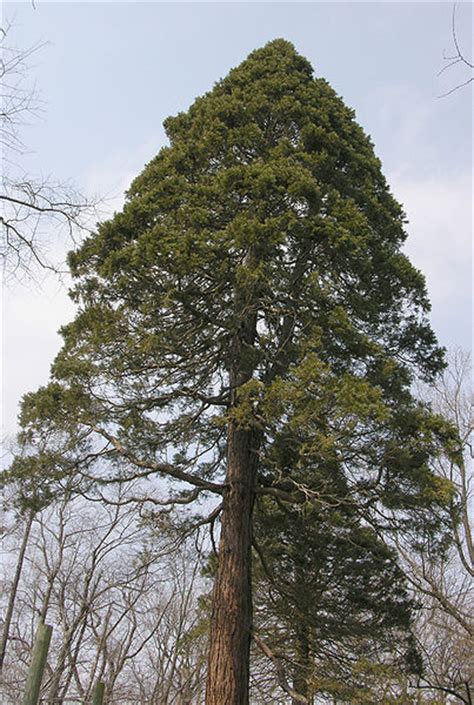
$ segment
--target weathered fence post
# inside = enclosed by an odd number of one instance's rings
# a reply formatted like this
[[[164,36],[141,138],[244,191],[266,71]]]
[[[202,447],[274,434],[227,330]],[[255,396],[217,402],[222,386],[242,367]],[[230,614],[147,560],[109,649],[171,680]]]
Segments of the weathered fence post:
[[[93,694],[92,705],[103,705],[103,702],[105,686],[103,682],[98,681],[94,687]]]
[[[32,651],[31,660],[26,683],[24,696],[22,705],[37,705],[44,670],[46,663],[48,651],[52,633],[52,627],[41,622],[39,622]]]

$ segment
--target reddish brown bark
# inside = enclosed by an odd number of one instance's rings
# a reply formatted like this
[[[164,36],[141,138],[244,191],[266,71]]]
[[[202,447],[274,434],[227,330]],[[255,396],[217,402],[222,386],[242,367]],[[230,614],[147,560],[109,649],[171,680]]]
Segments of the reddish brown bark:
[[[255,477],[257,462],[257,437],[252,431],[240,430],[231,423],[228,430],[227,471],[227,486],[223,506],[217,575],[214,588],[206,705],[247,705],[249,701],[249,655],[252,620],[251,568],[252,517]]]

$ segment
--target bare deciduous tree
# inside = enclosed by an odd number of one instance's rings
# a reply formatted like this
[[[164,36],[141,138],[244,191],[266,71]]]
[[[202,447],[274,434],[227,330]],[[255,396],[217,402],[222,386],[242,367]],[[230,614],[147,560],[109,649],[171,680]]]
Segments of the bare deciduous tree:
[[[473,452],[472,437],[474,426],[470,354],[461,350],[453,350],[448,357],[449,365],[443,377],[434,386],[422,388],[420,394],[424,400],[430,402],[434,410],[456,425],[461,447],[456,461],[443,458],[436,463],[436,471],[439,477],[452,483],[455,493],[451,506],[452,548],[443,556],[429,545],[416,555],[399,546],[407,568],[407,575],[423,605],[416,631],[425,662],[425,674],[418,687],[432,693],[440,693],[447,703],[461,702],[472,705],[474,693],[474,662],[472,658],[474,630],[473,614],[474,610],[474,560],[472,515],[473,485]]]
[[[69,184],[56,181],[40,176],[35,177],[25,172],[21,165],[26,148],[22,138],[22,127],[41,112],[42,104],[35,87],[30,83],[31,59],[45,45],[40,43],[26,49],[16,48],[10,41],[12,26],[7,23],[0,31],[0,78],[2,106],[0,110],[0,145],[2,152],[2,174],[0,192],[0,257],[4,275],[32,274],[38,268],[56,271],[61,271],[56,257],[47,249],[53,238],[63,247],[68,238],[74,237],[98,218],[98,201],[88,199]]]
[[[23,525],[23,532],[17,558],[13,576],[8,592],[8,597],[5,614],[2,627],[2,634],[0,644],[0,675],[2,673],[6,650],[15,603],[17,593],[23,567],[31,529],[35,514],[34,510],[30,510]]]
[[[203,695],[207,630],[203,624],[198,607],[198,588],[201,584],[199,548],[182,544],[179,549],[140,521],[134,504],[89,502],[80,497],[67,497],[35,514],[25,558],[25,567],[20,583],[16,586],[17,598],[10,631],[1,695],[4,704],[16,703],[25,681],[29,655],[38,618],[46,620],[55,627],[41,695],[48,704],[68,702],[69,697],[89,701],[95,681],[104,680],[108,702],[132,704],[181,705],[201,702]],[[15,565],[7,562],[5,569],[8,577]]]

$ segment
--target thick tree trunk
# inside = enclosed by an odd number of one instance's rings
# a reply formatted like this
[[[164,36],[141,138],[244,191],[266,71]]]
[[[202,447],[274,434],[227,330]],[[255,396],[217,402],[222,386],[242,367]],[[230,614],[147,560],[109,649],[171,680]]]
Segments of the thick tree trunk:
[[[255,478],[257,463],[258,441],[257,434],[251,431],[238,429],[232,422],[228,429],[227,472],[227,488],[225,492],[222,515],[217,574],[214,587],[206,705],[247,705],[249,701],[249,656],[252,619],[251,567],[252,517]]]
[[[260,432],[251,429],[253,419],[249,418],[247,428],[239,427],[235,420],[230,420],[227,429],[227,469],[222,511],[217,573],[214,588],[213,597],[206,697],[206,705],[249,705],[249,668],[252,615],[251,562],[252,534],[252,516],[260,439]],[[230,407],[235,409],[239,404],[239,391],[253,376],[255,361],[249,351],[254,347],[257,325],[257,305],[259,299],[254,280],[250,277],[249,282],[236,288],[234,295],[235,313],[240,322],[236,329],[231,348],[232,362],[229,371],[229,384],[231,391]],[[258,259],[254,247],[249,247],[242,264],[254,272]]]

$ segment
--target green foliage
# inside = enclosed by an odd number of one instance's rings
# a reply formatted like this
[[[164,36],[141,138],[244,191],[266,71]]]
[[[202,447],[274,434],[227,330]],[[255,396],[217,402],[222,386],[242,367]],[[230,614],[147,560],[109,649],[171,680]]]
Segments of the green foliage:
[[[361,521],[356,508],[347,506],[342,496],[338,503],[335,486],[331,502],[325,502],[321,496],[303,505],[290,507],[266,498],[256,504],[255,530],[259,554],[265,558],[255,576],[256,628],[276,653],[284,653],[292,665],[288,668],[296,688],[304,683],[302,691],[305,695],[330,694],[345,702],[370,702],[357,699],[363,691],[368,699],[374,683],[381,703],[381,682],[388,686],[404,674],[421,671],[421,664],[410,630],[415,605],[407,590],[403,573],[397,564],[396,555],[377,536],[376,532]]]
[[[431,475],[430,462],[450,441],[449,429],[411,397],[410,385],[417,376],[430,380],[443,368],[443,354],[428,323],[429,304],[423,277],[400,250],[406,238],[404,212],[390,192],[372,144],[354,118],[354,114],[289,42],[279,39],[258,50],[183,113],[164,121],[169,142],[131,184],[123,211],[104,223],[68,258],[75,283],[71,293],[79,308],[75,320],[62,329],[64,344],[52,368],[52,384],[25,398],[21,420],[32,460],[37,450],[62,455],[62,463],[36,463],[34,474],[46,478],[59,471],[124,481],[142,470],[173,477],[180,506],[183,488],[174,471],[186,472],[203,496],[206,482],[222,483],[226,471],[225,434],[230,423],[256,432],[261,439],[257,482],[260,495],[271,492],[283,503],[296,502],[303,506],[298,510],[259,507],[258,522],[268,522],[274,551],[285,539],[288,558],[314,573],[321,561],[335,560],[336,550],[354,562],[354,553],[344,541],[354,539],[369,563],[358,577],[350,609],[363,609],[368,579],[386,584],[391,575],[372,534],[356,521],[354,511],[384,529],[437,533],[443,528],[444,508],[451,500],[451,488]],[[373,593],[371,629],[381,620],[405,621],[405,613],[390,602],[379,615]],[[318,543],[314,566],[298,554],[295,532]],[[26,472],[24,463],[10,471]]]

